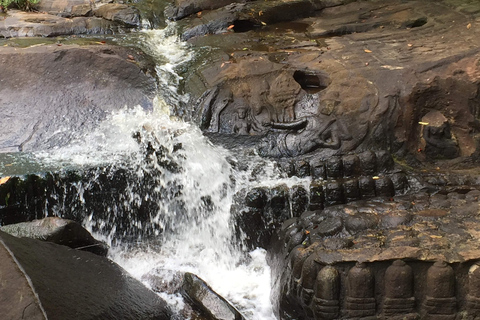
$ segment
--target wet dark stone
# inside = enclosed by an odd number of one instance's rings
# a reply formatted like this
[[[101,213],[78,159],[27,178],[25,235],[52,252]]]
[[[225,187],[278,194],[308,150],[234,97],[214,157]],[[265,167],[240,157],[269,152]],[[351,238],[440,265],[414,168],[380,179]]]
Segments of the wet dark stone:
[[[345,198],[345,199],[347,203],[352,201],[359,200],[361,197],[360,191],[358,183],[358,179],[350,179],[348,180],[344,180],[343,185],[343,190]]]
[[[366,151],[359,154],[358,155],[360,161],[360,165],[362,172],[363,175],[369,175],[373,176],[377,173],[376,156],[374,152],[370,151]]]
[[[297,161],[295,164],[295,168],[296,176],[301,177],[309,177],[311,174],[311,170],[309,162],[302,160],[301,161]]]
[[[255,208],[263,209],[266,205],[268,200],[267,191],[263,188],[254,188],[250,190],[249,190],[245,198],[245,202],[247,206]]]
[[[108,252],[108,246],[104,243],[93,238],[91,234],[77,222],[71,220],[63,219],[56,217],[48,217],[43,219],[20,223],[2,226],[0,230],[14,236],[29,238],[45,241],[67,246],[74,249],[92,252],[101,256],[106,256]]]
[[[312,183],[310,186],[310,201],[309,210],[319,210],[323,209],[324,199],[323,185],[317,184]]]
[[[311,161],[310,165],[312,177],[315,179],[326,179],[326,171],[325,167],[324,162],[319,160],[315,158]]]
[[[346,230],[352,233],[354,233],[365,230],[374,228],[377,226],[378,222],[377,218],[374,216],[370,214],[359,214],[361,213],[350,216],[348,216],[345,220],[345,226]]]
[[[333,205],[340,204],[344,203],[344,199],[343,188],[342,184],[338,181],[330,181],[325,184],[325,204],[328,205]]]
[[[392,179],[393,186],[396,194],[400,194],[406,191],[408,187],[408,180],[405,174],[403,173],[395,173],[391,175],[390,176],[391,181]]]
[[[356,176],[360,174],[360,161],[357,155],[347,155],[342,158],[343,162],[343,171],[344,177],[351,177]]]
[[[339,178],[343,176],[343,170],[342,159],[339,157],[330,157],[326,162],[326,168],[327,178],[335,179]]]
[[[2,310],[2,319],[19,319],[23,318],[34,319],[89,319],[164,320],[172,319],[173,315],[167,303],[152,291],[148,289],[139,281],[128,275],[126,271],[109,259],[87,252],[75,250],[62,245],[26,238],[17,238],[0,231],[0,259],[2,266],[2,294],[11,292],[3,291],[13,286],[15,295],[20,287],[11,282],[20,275],[24,283],[28,282],[28,291],[33,291],[36,297],[31,304],[32,309],[40,303],[42,311],[37,318],[28,313],[27,306],[18,317],[11,317],[8,312],[28,296],[17,296],[18,300],[11,296],[2,296],[2,301],[8,297],[14,304],[6,307],[2,302],[0,306]],[[16,266],[7,275],[5,266],[12,263]]]
[[[389,197],[393,197],[395,194],[394,187],[392,182],[390,178],[385,176],[386,177],[379,177],[378,179],[374,180],[375,182],[375,186],[376,196]]]
[[[364,176],[359,178],[358,183],[361,195],[363,199],[366,199],[375,197],[375,181],[370,177],[369,177]]]
[[[181,291],[182,295],[198,309],[209,318],[214,319],[237,320],[241,320],[245,318],[226,300],[215,292],[208,284],[196,275],[187,272],[185,273]]]
[[[302,273],[303,265],[306,259],[310,256],[311,252],[310,252],[306,250],[302,247],[295,247],[291,252],[291,259],[292,271],[291,275],[293,280],[297,280],[300,281]]]
[[[290,207],[289,202],[289,188],[285,185],[280,185],[271,189],[270,206],[272,214],[276,220],[281,221],[285,220],[289,218]]]
[[[290,177],[295,176],[295,165],[293,162],[289,161],[281,161],[283,162],[279,162],[278,164],[281,170]]]
[[[245,242],[252,248],[259,247],[264,247],[268,246],[271,238],[272,230],[272,225],[267,221],[268,217],[266,218],[264,217],[264,213],[261,209],[251,208],[246,208],[238,213],[236,218],[239,237],[242,235],[246,236]]]
[[[303,308],[307,315],[313,316],[313,311],[309,307],[314,295],[314,290],[315,282],[320,266],[315,260],[315,255],[312,255],[307,258],[303,264],[302,268],[301,277],[301,284],[299,294],[300,301]]]
[[[317,224],[316,224],[307,231],[309,231],[311,236],[313,235],[317,235],[321,237],[332,236],[336,234],[342,230],[343,226],[343,224],[341,218],[337,217],[329,217],[323,221]]]
[[[376,151],[377,168],[377,172],[381,173],[385,173],[390,171],[393,170],[394,166],[394,162],[393,158],[390,153],[391,152],[385,151],[378,151],[377,153]]]
[[[302,231],[297,231],[296,233],[291,236],[287,243],[287,250],[289,251],[296,247],[297,246],[303,243],[303,242],[306,238],[306,236],[304,232]]]
[[[299,216],[308,209],[309,200],[308,195],[309,197],[307,190],[302,186],[298,185],[293,187],[292,187],[291,191],[292,207],[292,215],[295,216]]]

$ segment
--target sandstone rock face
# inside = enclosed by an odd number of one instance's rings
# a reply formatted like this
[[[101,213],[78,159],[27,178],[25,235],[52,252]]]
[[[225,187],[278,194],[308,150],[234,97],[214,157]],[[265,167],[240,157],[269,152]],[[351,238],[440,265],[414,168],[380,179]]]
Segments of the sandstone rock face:
[[[97,9],[93,11],[93,15],[109,20],[122,23],[127,25],[136,26],[140,26],[140,17],[138,9],[127,5],[121,4],[116,4],[113,3],[109,4],[105,4],[101,6]]]
[[[0,38],[27,37],[51,37],[71,35],[94,34],[115,34],[128,32],[132,28],[140,26],[140,15],[138,9],[125,5],[117,5],[109,4],[102,6],[95,10],[95,6],[88,4],[80,4],[72,7],[68,12],[64,14],[66,17],[51,14],[34,12],[24,12],[12,9],[0,20]],[[95,13],[95,17],[91,16]]]
[[[0,111],[3,115],[0,121],[1,133],[0,152],[31,151],[67,144],[75,131],[90,130],[110,112],[124,108],[139,105],[146,109],[151,109],[156,90],[156,83],[153,70],[149,61],[142,58],[142,51],[106,45],[99,45],[86,47],[49,45],[24,48],[3,47],[0,51],[0,72],[1,76],[0,99]],[[68,131],[64,127],[65,122],[69,123]],[[129,55],[133,56],[137,60],[130,60]]]
[[[75,6],[79,6],[86,5],[91,6],[100,1],[75,0],[42,0],[36,5],[36,9],[40,12],[45,12],[49,14],[56,15],[69,15],[72,11]]]
[[[87,252],[83,252],[54,244],[31,239],[22,239],[0,232],[0,248],[2,271],[2,284],[0,288],[2,292],[2,300],[0,306],[3,315],[11,315],[10,319],[27,315],[29,319],[67,319],[73,316],[77,319],[146,319],[164,320],[171,319],[172,315],[166,303],[154,293],[145,287],[138,281],[125,274],[125,271],[108,259]],[[5,295],[14,289],[11,295]]]
[[[215,49],[202,61],[209,60],[188,77],[185,85],[196,106],[193,117],[208,137],[235,150],[254,149],[262,156],[273,159],[288,176],[312,177],[311,185],[260,187],[238,193],[233,210],[251,245],[269,247],[274,286],[272,298],[279,319],[449,319],[478,317],[478,294],[475,289],[479,255],[477,227],[478,203],[478,109],[480,105],[480,51],[477,40],[480,28],[480,5],[473,1],[321,1],[233,1],[228,5],[189,6],[190,1],[176,1],[170,16],[178,21],[183,37],[195,46],[209,46]]]
[[[244,3],[236,3],[218,8],[210,7],[196,15],[191,15],[178,22],[186,40],[197,46],[209,45],[219,49],[209,59],[213,61],[188,78],[186,86],[197,98],[195,117],[203,130],[211,135],[252,136],[263,137],[262,142],[256,143],[259,154],[267,157],[284,158],[310,155],[324,161],[327,157],[369,150],[388,150],[423,161],[432,161],[471,156],[476,149],[475,131],[476,125],[474,106],[478,105],[478,49],[474,43],[476,35],[474,4],[456,9],[441,4],[389,1],[384,9],[371,2],[308,3],[313,7],[304,12],[295,6],[309,7],[300,0],[283,3],[252,1]],[[430,111],[436,111],[446,119],[436,127],[428,124]],[[456,21],[452,28],[445,26],[447,21]],[[182,4],[178,3],[176,9],[181,10]],[[278,10],[285,14],[272,14]],[[205,38],[204,33],[214,33]]]

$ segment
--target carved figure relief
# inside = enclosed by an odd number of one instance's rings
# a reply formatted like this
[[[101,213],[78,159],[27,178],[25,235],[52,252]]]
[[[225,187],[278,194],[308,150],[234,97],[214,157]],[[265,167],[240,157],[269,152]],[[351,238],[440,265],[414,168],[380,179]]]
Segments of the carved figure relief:
[[[297,97],[301,89],[300,85],[295,81],[293,77],[285,72],[283,72],[271,83],[267,98],[269,105],[270,103],[271,117],[271,121],[284,123],[294,121],[295,119],[295,106]]]
[[[323,148],[336,149],[340,148],[342,140],[349,140],[351,137],[341,123],[339,123],[335,117],[321,114],[312,115],[295,121],[287,123],[281,123],[273,122],[266,125],[277,131],[269,136],[263,143],[259,150],[260,154],[264,156],[279,157],[292,157],[307,153],[319,148]]]

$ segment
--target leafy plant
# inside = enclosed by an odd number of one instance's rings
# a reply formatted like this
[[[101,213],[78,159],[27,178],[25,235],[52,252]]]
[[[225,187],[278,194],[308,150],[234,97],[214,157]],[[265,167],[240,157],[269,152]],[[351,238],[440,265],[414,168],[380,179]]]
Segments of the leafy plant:
[[[8,7],[15,7],[21,10],[25,11],[29,11],[33,10],[35,4],[36,4],[41,0],[0,0],[0,11],[6,11]]]

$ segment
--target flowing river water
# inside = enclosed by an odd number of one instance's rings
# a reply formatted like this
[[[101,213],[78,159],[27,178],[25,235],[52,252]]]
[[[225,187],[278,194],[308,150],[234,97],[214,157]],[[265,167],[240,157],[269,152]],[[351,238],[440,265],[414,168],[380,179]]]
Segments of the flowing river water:
[[[147,236],[140,234],[126,241],[115,226],[101,220],[94,214],[88,214],[83,224],[92,231],[96,237],[107,241],[111,247],[109,257],[149,287],[151,275],[168,280],[177,272],[192,272],[206,281],[214,290],[227,299],[250,320],[275,320],[270,302],[270,270],[265,260],[265,250],[259,248],[250,252],[234,235],[235,227],[230,210],[236,191],[258,185],[294,184],[303,183],[296,178],[284,179],[276,170],[273,164],[253,154],[247,155],[246,167],[239,171],[233,165],[239,155],[211,144],[196,126],[171,115],[170,111],[186,101],[186,97],[178,93],[178,86],[181,80],[175,71],[192,58],[193,53],[173,35],[167,36],[167,30],[150,30],[139,33],[146,47],[158,62],[157,71],[161,80],[160,93],[153,110],[144,110],[139,107],[125,109],[110,115],[107,120],[100,123],[95,131],[84,133],[68,146],[52,151],[36,153],[36,158],[43,163],[67,163],[74,166],[101,167],[106,164],[117,169],[121,167],[129,171],[132,178],[125,190],[120,190],[124,204],[108,206],[108,213],[115,216],[121,208],[137,207],[153,199],[161,199],[156,212],[149,212],[151,225],[157,226],[155,231]],[[167,170],[155,161],[145,161],[146,142],[139,143],[131,136],[139,131],[155,149],[161,148],[171,162],[176,164],[181,170]],[[184,303],[179,295],[161,294],[176,310],[181,310]],[[78,202],[85,202],[84,194],[96,181],[76,185]],[[128,222],[140,230],[145,226],[132,213]],[[147,191],[139,192],[138,185],[143,184],[146,176],[154,177],[147,186]],[[252,180],[251,171],[260,166],[263,173]],[[173,188],[177,188],[180,192],[168,192]]]

